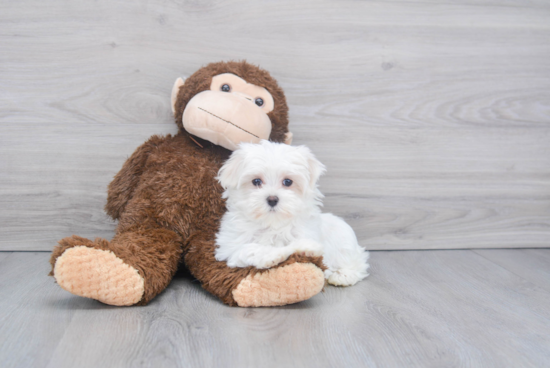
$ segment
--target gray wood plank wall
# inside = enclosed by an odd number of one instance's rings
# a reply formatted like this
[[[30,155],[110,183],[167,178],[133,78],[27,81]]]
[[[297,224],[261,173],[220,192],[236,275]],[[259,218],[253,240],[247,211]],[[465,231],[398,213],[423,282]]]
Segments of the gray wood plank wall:
[[[270,70],[286,91],[295,143],[309,145],[330,170],[320,183],[326,196],[325,209],[345,217],[355,229],[361,244],[370,249],[529,247],[549,247],[550,233],[550,3],[543,1],[291,1],[207,1],[203,2],[149,1],[53,1],[24,0],[0,2],[0,250],[50,250],[57,240],[68,235],[112,237],[115,224],[103,213],[107,185],[133,150],[151,135],[177,132],[170,113],[169,93],[176,76],[188,76],[204,64],[217,60],[244,59]]]

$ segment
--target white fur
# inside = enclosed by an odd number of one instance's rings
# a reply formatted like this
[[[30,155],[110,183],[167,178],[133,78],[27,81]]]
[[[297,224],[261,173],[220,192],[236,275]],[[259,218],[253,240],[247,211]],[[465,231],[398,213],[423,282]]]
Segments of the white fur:
[[[323,196],[317,186],[318,179],[325,172],[325,168],[305,146],[293,147],[283,144],[269,142],[264,140],[259,144],[242,143],[220,170],[218,179],[225,190],[223,197],[227,199],[227,211],[222,219],[220,229],[216,237],[216,260],[226,261],[229,267],[241,267],[254,266],[261,269],[271,267],[284,261],[293,253],[300,253],[310,256],[323,256],[323,262],[328,268],[324,273],[330,284],[343,286],[352,285],[368,276],[368,252],[358,245],[354,231],[344,220],[331,214],[322,214],[320,210]],[[266,199],[271,196],[276,196],[279,200],[275,207],[270,207]],[[252,180],[260,178],[263,183],[260,187],[252,185]],[[284,178],[294,181],[290,187],[284,187],[283,182]]]

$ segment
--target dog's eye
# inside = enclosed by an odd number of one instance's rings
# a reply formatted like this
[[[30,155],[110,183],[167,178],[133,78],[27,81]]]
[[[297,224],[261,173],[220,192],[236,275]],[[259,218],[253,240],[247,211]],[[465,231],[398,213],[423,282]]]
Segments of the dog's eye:
[[[289,179],[284,179],[283,181],[283,185],[287,187],[290,187],[292,185],[293,181]]]
[[[252,180],[252,184],[255,186],[261,186],[262,182],[262,180],[258,178]]]
[[[230,90],[230,86],[227,84],[223,84],[221,87],[221,91],[225,92],[229,92]]]

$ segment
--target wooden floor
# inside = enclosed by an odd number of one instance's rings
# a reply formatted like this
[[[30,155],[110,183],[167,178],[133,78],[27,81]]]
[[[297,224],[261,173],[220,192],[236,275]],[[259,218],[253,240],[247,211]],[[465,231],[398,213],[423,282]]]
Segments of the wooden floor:
[[[201,289],[197,283],[184,276],[176,278],[167,290],[146,307],[123,308],[106,306],[92,300],[76,297],[62,290],[47,276],[49,252],[0,252],[0,361],[2,367],[210,367],[471,367],[547,367],[550,361],[550,249],[492,250],[384,251],[372,252],[372,273],[368,279],[351,288],[327,287],[325,292],[303,303],[279,308],[245,309],[227,307]]]

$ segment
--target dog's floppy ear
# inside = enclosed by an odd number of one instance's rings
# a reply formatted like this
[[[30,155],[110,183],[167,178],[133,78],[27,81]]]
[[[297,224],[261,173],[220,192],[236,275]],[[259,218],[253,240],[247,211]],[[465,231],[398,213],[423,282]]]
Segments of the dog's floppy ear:
[[[326,172],[326,168],[314,155],[308,147],[304,146],[297,147],[300,149],[302,154],[306,159],[308,168],[310,185],[312,188],[316,188],[316,185],[321,175],[322,175]]]
[[[219,170],[217,178],[221,185],[224,189],[233,188],[238,188],[240,184],[241,175],[239,174],[242,172],[244,164],[244,159],[246,155],[243,149],[239,148],[232,153],[230,157]]]

